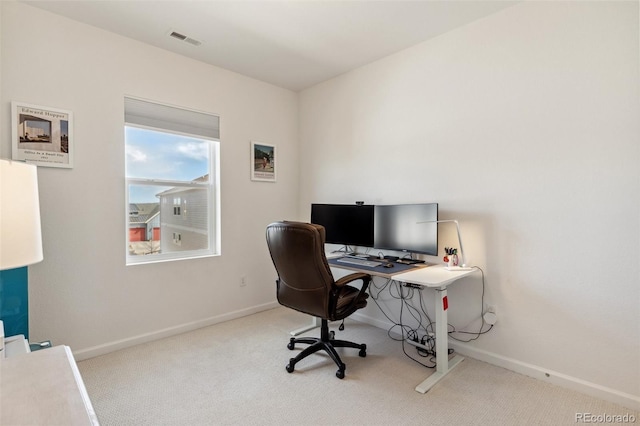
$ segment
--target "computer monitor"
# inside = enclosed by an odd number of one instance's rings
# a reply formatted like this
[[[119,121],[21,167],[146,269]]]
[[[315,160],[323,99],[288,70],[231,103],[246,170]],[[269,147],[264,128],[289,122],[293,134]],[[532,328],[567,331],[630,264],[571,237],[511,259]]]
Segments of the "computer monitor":
[[[438,203],[433,203],[421,204],[383,205],[375,205],[374,243],[373,247],[377,249],[384,249],[438,256],[438,232],[437,222],[420,224],[416,222],[433,221],[438,221]]]
[[[374,205],[320,204],[312,204],[311,209],[311,223],[323,225],[325,229],[326,243],[350,245],[357,246],[372,247],[374,240]]]

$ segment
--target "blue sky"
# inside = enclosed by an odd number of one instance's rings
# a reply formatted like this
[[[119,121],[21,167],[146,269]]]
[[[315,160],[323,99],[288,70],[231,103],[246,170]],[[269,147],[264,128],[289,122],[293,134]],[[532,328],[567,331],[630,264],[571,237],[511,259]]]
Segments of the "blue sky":
[[[151,179],[190,181],[209,173],[209,141],[178,135],[127,126],[125,130],[126,167],[127,177]],[[168,188],[156,186],[151,187],[135,185],[130,190],[130,202],[157,202],[156,194]]]

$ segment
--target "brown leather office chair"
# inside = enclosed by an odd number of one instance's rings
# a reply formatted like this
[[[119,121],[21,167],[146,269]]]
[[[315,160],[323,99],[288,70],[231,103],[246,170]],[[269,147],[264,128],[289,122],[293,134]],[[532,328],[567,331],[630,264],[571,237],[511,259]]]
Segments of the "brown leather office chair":
[[[285,306],[321,319],[321,338],[304,337],[291,339],[287,347],[293,351],[297,342],[310,345],[295,357],[290,359],[286,369],[289,373],[293,372],[296,363],[309,355],[321,350],[325,350],[338,366],[337,378],[344,378],[346,365],[341,361],[335,347],[346,347],[360,349],[359,356],[366,357],[366,345],[334,339],[334,332],[329,332],[328,321],[342,320],[357,310],[366,306],[368,295],[366,291],[371,279],[370,275],[363,273],[353,273],[336,281],[334,279],[324,253],[325,233],[324,226],[297,222],[278,222],[268,225],[266,232],[267,243],[278,277],[276,281],[278,302]],[[360,279],[363,285],[360,289],[346,284]]]

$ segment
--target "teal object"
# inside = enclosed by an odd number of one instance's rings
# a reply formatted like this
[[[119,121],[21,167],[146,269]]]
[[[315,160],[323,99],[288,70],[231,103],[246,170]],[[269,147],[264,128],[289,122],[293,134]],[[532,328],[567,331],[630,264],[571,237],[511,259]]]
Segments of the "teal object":
[[[22,334],[28,339],[29,326],[28,319],[28,272],[27,267],[23,267],[0,271],[0,318],[3,322],[5,336],[10,336]]]

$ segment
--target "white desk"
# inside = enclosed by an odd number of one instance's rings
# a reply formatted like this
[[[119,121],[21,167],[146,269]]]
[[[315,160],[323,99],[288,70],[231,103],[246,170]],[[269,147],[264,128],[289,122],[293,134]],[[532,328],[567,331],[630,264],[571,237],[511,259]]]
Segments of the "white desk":
[[[448,329],[447,312],[448,308],[447,289],[448,285],[474,272],[476,269],[465,271],[452,271],[446,270],[444,266],[437,265],[414,270],[394,275],[393,279],[400,282],[417,284],[426,287],[436,289],[439,296],[435,299],[436,322],[436,371],[416,387],[416,392],[425,393],[438,382],[450,371],[461,362],[464,358],[459,355],[455,355],[450,361],[448,355]]]
[[[344,264],[331,264],[330,267],[356,272],[361,272],[376,276],[392,279],[399,282],[415,284],[436,290],[438,295],[435,301],[436,323],[435,331],[436,341],[436,371],[414,389],[421,393],[425,393],[431,388],[464,359],[461,355],[456,355],[449,361],[448,346],[448,328],[447,313],[448,307],[447,286],[456,281],[476,271],[477,269],[462,271],[448,271],[444,265],[435,265],[427,266],[418,264],[415,268],[405,272],[393,273],[386,269],[384,273],[360,268],[355,265]],[[320,326],[320,319],[314,317],[310,325],[293,331],[289,334],[296,336],[312,329]]]

